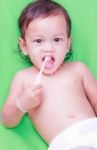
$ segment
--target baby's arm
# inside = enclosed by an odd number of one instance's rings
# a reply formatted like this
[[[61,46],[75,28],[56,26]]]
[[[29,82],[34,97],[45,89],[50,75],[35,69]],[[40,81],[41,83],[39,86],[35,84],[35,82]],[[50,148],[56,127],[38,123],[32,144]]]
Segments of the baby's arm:
[[[41,85],[26,86],[24,89],[23,74],[21,72],[17,74],[14,79],[12,83],[9,95],[4,105],[2,112],[2,122],[4,125],[5,126],[10,128],[13,127],[17,126],[21,120],[25,113],[20,109],[20,107],[24,110],[29,111],[31,109],[36,107],[40,105],[41,93],[42,90]],[[18,101],[19,107],[17,104],[17,99]]]
[[[80,64],[80,67],[79,68],[82,75],[82,79],[85,92],[88,99],[96,114],[97,116],[97,82],[89,70],[84,64]]]

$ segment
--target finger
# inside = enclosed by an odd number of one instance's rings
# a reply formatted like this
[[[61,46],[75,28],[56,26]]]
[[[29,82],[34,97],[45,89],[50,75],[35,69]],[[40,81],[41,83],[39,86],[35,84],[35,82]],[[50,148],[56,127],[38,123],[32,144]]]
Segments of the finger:
[[[40,89],[38,88],[43,88],[43,85],[41,84],[36,84],[38,85],[34,85],[34,87]]]
[[[35,100],[35,105],[33,106],[37,105],[35,106],[39,105],[38,106],[40,105],[42,101],[40,100],[42,100],[41,97],[42,96],[37,96],[37,98]]]
[[[40,89],[38,89],[35,91],[35,95],[38,96],[42,95],[42,90]]]
[[[29,83],[30,84],[24,84],[24,90],[26,90],[32,87],[33,86]]]
[[[35,91],[39,89],[42,89],[43,87],[40,83],[39,85],[35,85],[30,88],[32,89],[30,90]]]

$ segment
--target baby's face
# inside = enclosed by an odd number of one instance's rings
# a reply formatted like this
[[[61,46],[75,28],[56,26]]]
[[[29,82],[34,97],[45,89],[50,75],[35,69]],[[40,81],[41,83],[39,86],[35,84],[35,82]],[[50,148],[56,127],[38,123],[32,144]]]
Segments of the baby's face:
[[[55,16],[50,16],[46,18],[39,18],[31,22],[28,27],[25,33],[25,39],[26,51],[34,65],[40,70],[44,61],[46,57],[50,57],[49,58],[45,66],[44,71],[45,74],[51,74],[55,72],[60,66],[63,62],[67,52],[69,51],[71,41],[70,38],[67,38],[67,30],[66,23],[65,19],[63,15],[57,15]]]

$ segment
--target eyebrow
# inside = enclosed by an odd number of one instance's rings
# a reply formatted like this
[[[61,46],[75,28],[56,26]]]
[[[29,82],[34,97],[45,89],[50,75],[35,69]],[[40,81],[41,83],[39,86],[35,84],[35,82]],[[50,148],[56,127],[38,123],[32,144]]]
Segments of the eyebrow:
[[[31,38],[33,38],[33,35],[37,38],[40,37],[38,38],[43,38],[45,36],[34,34],[33,34],[32,33]]]
[[[56,34],[53,36],[65,36],[65,33],[58,33],[60,34]]]

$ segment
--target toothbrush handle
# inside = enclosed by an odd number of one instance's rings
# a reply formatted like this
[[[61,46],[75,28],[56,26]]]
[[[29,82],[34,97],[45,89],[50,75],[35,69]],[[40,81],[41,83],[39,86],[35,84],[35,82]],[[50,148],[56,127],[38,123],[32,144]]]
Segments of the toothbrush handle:
[[[37,78],[35,82],[35,84],[39,84],[41,80],[43,70],[45,66],[47,60],[45,58],[45,60],[42,66]]]
[[[39,84],[41,80],[41,78],[42,74],[41,76],[40,72],[35,82],[35,84]]]

